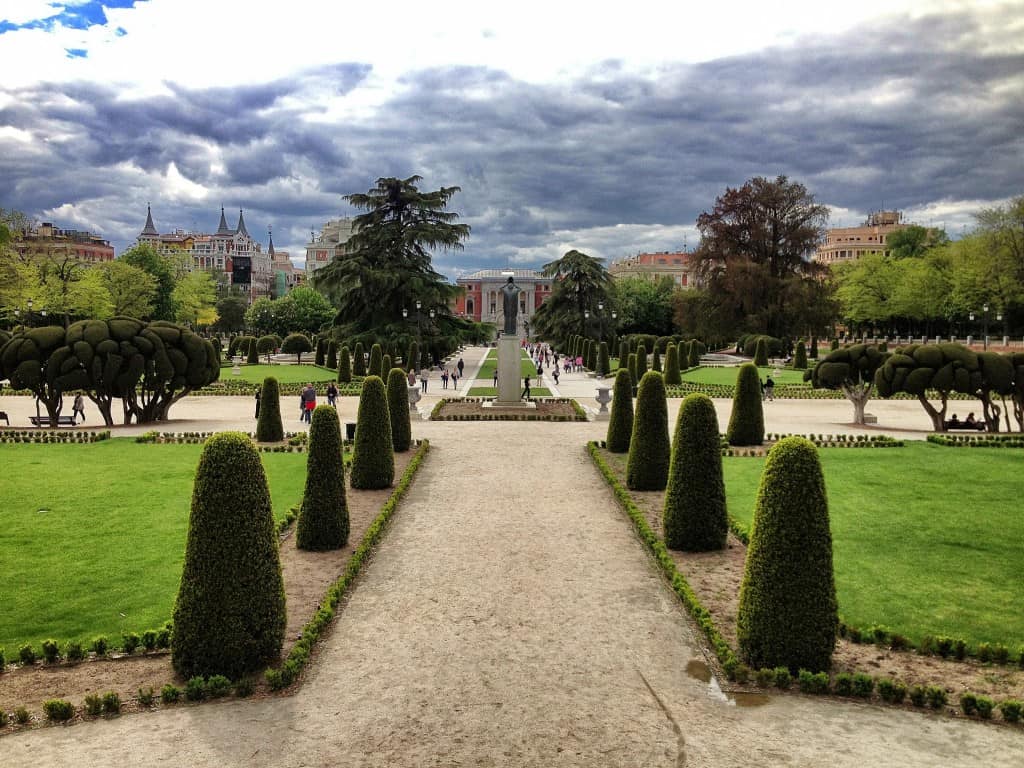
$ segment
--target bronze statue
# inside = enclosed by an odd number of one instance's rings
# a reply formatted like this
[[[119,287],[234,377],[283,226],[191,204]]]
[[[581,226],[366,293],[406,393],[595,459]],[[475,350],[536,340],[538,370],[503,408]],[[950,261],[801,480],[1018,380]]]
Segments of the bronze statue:
[[[504,327],[504,334],[517,334],[517,324],[516,320],[519,307],[518,295],[521,290],[519,286],[514,283],[513,276],[509,276],[506,284],[501,290],[503,297]]]

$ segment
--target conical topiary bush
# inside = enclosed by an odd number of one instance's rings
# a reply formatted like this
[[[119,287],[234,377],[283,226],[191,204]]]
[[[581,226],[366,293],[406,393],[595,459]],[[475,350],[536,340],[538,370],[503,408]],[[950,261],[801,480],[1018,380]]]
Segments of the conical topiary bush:
[[[418,370],[420,359],[419,346],[416,341],[412,341],[410,344],[408,357],[406,361],[406,371],[413,371]]]
[[[285,597],[268,485],[258,452],[247,435],[236,432],[220,432],[207,439],[196,471],[183,572],[173,613],[172,666],[181,677],[217,675],[238,679],[279,658],[285,631]]]
[[[656,346],[653,351],[652,360],[652,365],[651,370],[658,372],[662,372],[662,366],[660,354]]]
[[[667,401],[662,373],[648,371],[640,381],[627,462],[627,487],[632,490],[664,490],[667,481],[670,452],[670,440],[668,432]]]
[[[261,442],[278,442],[284,439],[284,433],[280,407],[280,390],[278,380],[273,377],[266,377],[262,385],[256,431],[256,441]]]
[[[728,525],[719,431],[716,411],[712,400],[704,393],[693,393],[684,398],[679,410],[671,454],[670,467],[663,514],[665,544],[671,549],[689,551],[710,551],[725,547]]]
[[[602,341],[599,346],[597,365],[596,370],[597,376],[602,378],[608,375],[610,365],[609,356],[609,352],[607,343]]]
[[[248,347],[247,354],[247,364],[251,365],[255,365],[259,364],[258,341],[257,339],[251,337]]]
[[[837,602],[835,594],[832,547],[826,491],[817,451],[811,442],[801,437],[786,437],[775,444],[769,452],[762,475],[753,518],[737,617],[737,631],[740,654],[752,669],[786,667],[794,673],[801,669],[817,672],[829,670],[838,632]]]
[[[379,489],[391,487],[394,477],[394,459],[389,410],[385,385],[379,376],[367,376],[363,382],[358,408],[355,441],[351,466],[350,481],[353,488],[362,489]]]
[[[390,354],[384,354],[382,358],[382,371],[389,372],[393,366],[392,358]]]
[[[328,343],[325,365],[328,369],[335,370],[338,368],[337,349],[337,344],[332,338]]]
[[[326,339],[320,336],[316,336],[314,339],[314,364],[319,367],[324,366],[326,359],[326,349],[327,343]]]
[[[336,408],[322,405],[314,409],[310,424],[306,484],[296,530],[296,547],[304,550],[321,551],[341,548],[347,543],[350,525],[345,484],[341,430]]]
[[[688,367],[692,369],[700,366],[700,360],[706,349],[702,342],[694,338],[689,344],[688,349]]]
[[[632,389],[635,395],[638,382],[637,375],[637,355],[634,351],[628,354],[627,361],[627,365],[626,369],[630,376],[630,380]]]
[[[799,340],[796,346],[793,363],[794,369],[801,370],[806,370],[808,366],[806,346],[804,340]]]
[[[676,344],[669,343],[666,348],[665,381],[666,386],[680,386],[682,382],[678,359],[678,348]]]
[[[636,377],[634,381],[640,382],[648,370],[647,365],[647,351],[645,345],[641,344],[638,344],[636,353]]]
[[[366,360],[362,342],[356,342],[353,353],[353,372],[356,377],[363,377],[367,375]]]
[[[369,363],[367,374],[377,376],[383,378],[383,352],[380,343],[374,343],[371,348]]]
[[[811,339],[809,353],[809,357],[814,360],[817,360],[819,356],[818,351],[818,341],[816,336],[812,336]]]
[[[387,384],[387,395],[392,443],[394,452],[404,452],[410,449],[411,442],[411,420],[408,393],[408,384],[406,374],[399,368],[392,368],[389,372]]]
[[[764,437],[764,423],[761,385],[757,367],[751,363],[745,363],[739,367],[731,415],[727,433],[727,440],[730,445],[739,446],[762,445]]]
[[[338,381],[341,383],[349,383],[352,379],[352,369],[349,349],[347,345],[343,345],[340,350],[338,364]]]
[[[764,367],[768,365],[768,349],[767,340],[763,338],[758,338],[755,345],[755,349],[753,361],[756,366],[760,367]]]
[[[629,343],[625,340],[621,340],[619,344],[618,364],[618,368],[623,369],[628,369],[629,349]]]
[[[606,440],[607,449],[614,453],[624,453],[628,451],[633,427],[633,419],[632,382],[627,369],[621,367],[616,374],[613,390],[613,396]]]

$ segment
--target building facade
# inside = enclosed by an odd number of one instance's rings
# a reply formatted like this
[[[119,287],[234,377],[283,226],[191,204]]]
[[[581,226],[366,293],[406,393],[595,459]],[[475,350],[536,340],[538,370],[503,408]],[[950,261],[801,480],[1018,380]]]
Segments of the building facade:
[[[270,257],[273,274],[273,285],[272,292],[273,298],[279,298],[285,295],[295,287],[304,283],[305,279],[305,273],[303,269],[295,266],[290,259],[290,254],[286,251],[276,250],[273,243],[272,232],[268,230],[268,256]]]
[[[238,225],[233,229],[228,227],[223,206],[218,227],[213,234],[197,233],[181,229],[177,229],[170,233],[159,233],[154,224],[150,206],[147,205],[147,216],[145,226],[137,238],[137,243],[150,245],[161,255],[185,254],[190,257],[192,269],[201,269],[228,276],[230,283],[249,295],[251,300],[261,296],[271,296],[274,278],[270,255],[262,251],[261,245],[249,235],[244,219],[243,210],[239,210]]]
[[[307,277],[311,279],[315,276],[315,272],[346,253],[346,242],[352,234],[353,220],[349,218],[334,219],[324,224],[318,236],[311,232],[310,242],[306,246],[306,258],[305,273]]]
[[[52,223],[42,223],[36,229],[16,234],[11,245],[21,256],[36,255],[43,255],[55,261],[72,262],[89,265],[112,261],[114,257],[114,249],[106,239],[86,231],[57,229]]]
[[[886,242],[889,235],[911,225],[903,221],[903,214],[897,210],[873,212],[861,226],[828,229],[824,241],[819,246],[812,258],[815,262],[830,264],[856,260],[865,255],[878,253],[889,254]]]
[[[524,269],[513,269],[507,270],[485,269],[457,279],[456,283],[465,289],[464,294],[457,298],[453,310],[455,314],[477,322],[491,322],[500,329],[504,327],[503,295],[500,291],[507,282],[510,272],[516,284],[520,287],[517,323],[519,335],[526,336],[536,310],[550,297],[553,287],[552,278],[543,276],[539,271]]]
[[[620,279],[628,277],[641,277],[652,280],[668,277],[678,288],[687,288],[695,286],[695,273],[691,253],[686,251],[678,252],[664,252],[641,253],[611,262],[608,271],[613,279]]]

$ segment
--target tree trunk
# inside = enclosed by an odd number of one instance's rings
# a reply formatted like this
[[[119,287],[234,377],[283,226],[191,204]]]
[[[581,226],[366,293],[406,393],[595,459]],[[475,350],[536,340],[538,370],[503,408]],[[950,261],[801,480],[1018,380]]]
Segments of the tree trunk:
[[[945,432],[945,416],[947,404],[947,400],[946,396],[942,396],[942,405],[941,410],[936,409],[923,394],[917,397],[922,406],[933,422],[933,430],[937,432]]]
[[[854,410],[854,424],[863,425],[866,406],[870,398],[873,386],[873,382],[869,384],[843,384],[842,390],[847,399],[853,404]]]

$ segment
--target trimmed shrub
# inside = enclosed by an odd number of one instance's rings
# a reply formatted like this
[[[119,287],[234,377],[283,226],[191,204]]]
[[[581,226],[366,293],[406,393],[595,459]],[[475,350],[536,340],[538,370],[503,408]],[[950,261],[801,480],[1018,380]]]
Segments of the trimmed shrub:
[[[70,720],[75,715],[75,709],[71,702],[61,699],[53,699],[43,702],[43,709],[47,718],[52,721],[59,722]]]
[[[652,357],[652,370],[661,373],[662,371],[662,366],[660,354],[656,346]]]
[[[391,487],[394,477],[394,457],[386,390],[383,381],[378,376],[367,376],[363,382],[358,408],[356,433],[350,479],[352,487],[360,489],[379,489]]]
[[[364,348],[362,342],[356,342],[353,353],[353,372],[356,377],[365,377],[367,374],[365,354]]]
[[[809,350],[809,357],[812,359],[817,360],[819,355],[818,354],[818,341],[816,336],[812,336],[811,338]]]
[[[791,686],[792,676],[790,670],[786,667],[776,667],[774,670],[775,685],[780,689],[785,690]]]
[[[730,445],[739,446],[762,445],[764,437],[764,422],[761,386],[757,367],[749,362],[740,366],[737,376],[737,382],[727,434],[727,440]]]
[[[629,344],[627,340],[621,340],[619,344],[618,361],[618,367],[621,369],[628,369],[629,349]]]
[[[250,337],[247,352],[247,364],[254,365],[258,364],[259,362],[258,340],[254,337]]]
[[[603,377],[608,375],[610,367],[610,362],[608,346],[606,342],[602,341],[599,346],[598,356],[596,370],[598,377]]]
[[[181,698],[181,690],[172,684],[168,683],[162,687],[160,695],[161,702],[166,704],[175,703]]]
[[[385,353],[382,358],[382,371],[390,372],[390,371],[393,366],[393,357],[389,354]]]
[[[257,669],[280,654],[286,622],[284,590],[268,485],[258,452],[247,435],[235,431],[214,434],[206,441],[196,472],[182,578],[173,613],[172,664],[179,674],[187,678],[197,675],[222,674],[234,679]]]
[[[256,429],[256,441],[261,442],[278,442],[284,439],[284,432],[280,408],[280,388],[277,379],[273,377],[266,377],[262,385],[259,412]]]
[[[624,453],[628,451],[633,427],[633,415],[632,384],[628,370],[620,368],[616,374],[613,390],[613,396],[606,440],[607,449],[614,453]]]
[[[667,482],[671,447],[668,431],[666,393],[662,374],[652,371],[644,374],[640,382],[627,462],[627,487],[632,490],[663,490]]]
[[[24,644],[19,650],[19,659],[21,664],[27,666],[32,665],[36,662],[37,656],[31,644]]]
[[[43,641],[41,645],[44,662],[50,664],[60,661],[59,645],[56,640],[48,639]]]
[[[775,444],[768,454],[757,497],[739,600],[737,631],[740,653],[754,667],[774,666],[821,671],[829,670],[838,630],[838,620],[832,557],[832,544],[824,480],[817,452],[812,442],[800,437],[786,437]]]
[[[696,368],[700,366],[700,358],[707,350],[701,341],[694,339],[688,344],[688,357],[687,364],[689,368]]]
[[[1013,699],[1009,699],[1002,702],[999,706],[999,708],[1005,721],[1011,723],[1015,723],[1021,721],[1022,710],[1024,706],[1020,701]]]
[[[326,339],[317,335],[314,339],[315,347],[315,351],[314,364],[317,366],[321,366],[325,365],[326,357]]]
[[[383,353],[380,343],[374,343],[371,348],[367,374],[383,378]]]
[[[799,340],[796,346],[793,364],[793,368],[800,370],[806,370],[808,366],[806,346],[804,340]]]
[[[103,695],[102,702],[102,706],[104,714],[116,714],[120,712],[121,706],[121,701],[118,693],[112,691],[108,691]]]
[[[800,669],[798,672],[798,683],[800,691],[804,693],[821,695],[828,692],[829,684],[829,679],[827,673],[823,672],[814,673],[806,669]],[[839,686],[842,674],[837,677],[837,693],[840,693]]]
[[[642,344],[638,344],[636,352],[636,377],[633,381],[641,382],[648,369],[647,366],[647,354],[646,347]]]
[[[314,409],[310,424],[306,483],[296,530],[296,547],[304,550],[321,551],[341,548],[347,543],[349,532],[349,517],[345,484],[341,430],[336,409],[326,404]]]
[[[281,347],[281,352],[289,354],[296,354],[296,360],[297,364],[301,364],[301,357],[303,353],[307,353],[314,350],[309,338],[305,334],[299,333],[290,333],[283,341]],[[319,365],[323,364],[322,358]]]
[[[388,375],[387,386],[387,397],[392,439],[392,447],[395,452],[404,452],[410,449],[411,441],[411,419],[408,395],[408,383],[405,373],[399,368],[391,368]]]
[[[759,338],[756,343],[753,359],[754,366],[764,367],[768,365],[768,345],[766,340],[762,338]]]
[[[666,386],[678,386],[682,384],[678,355],[678,348],[676,344],[669,343],[666,350],[665,375],[665,382]]]
[[[720,440],[716,411],[712,399],[701,393],[693,393],[684,398],[679,410],[671,452],[670,467],[663,511],[664,541],[670,549],[689,551],[710,551],[725,547],[728,525]]]
[[[272,335],[263,335],[257,341],[257,350],[258,354],[267,355],[267,362],[270,363],[270,354],[274,352],[280,344],[280,343],[277,337]]]
[[[338,353],[337,343],[332,339],[328,341],[327,352],[325,363],[325,366],[335,371],[338,367],[338,362],[337,351]]]
[[[838,338],[833,338],[831,342],[830,347],[831,351],[837,351],[840,347],[840,342]]]
[[[415,370],[419,367],[419,344],[415,341],[411,341],[410,344],[408,356],[405,361],[405,365],[406,371]]]
[[[638,382],[637,373],[637,354],[634,352],[628,354],[626,369],[630,376],[631,386],[635,389]]]
[[[338,375],[337,380],[341,383],[349,383],[352,379],[352,363],[348,345],[343,345],[340,350],[338,364]]]

